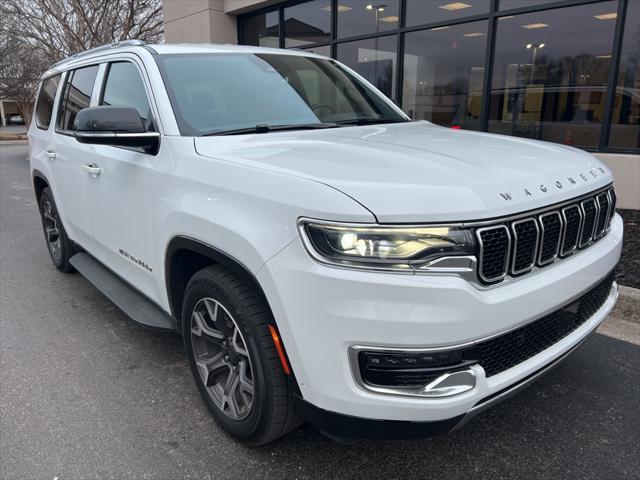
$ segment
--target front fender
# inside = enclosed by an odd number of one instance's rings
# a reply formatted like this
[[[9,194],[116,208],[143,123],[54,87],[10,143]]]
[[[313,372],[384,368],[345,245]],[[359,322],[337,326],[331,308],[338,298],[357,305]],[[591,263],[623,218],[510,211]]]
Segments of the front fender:
[[[158,273],[164,281],[167,246],[174,237],[183,236],[202,242],[238,261],[254,276],[267,261],[298,237],[297,220],[302,216],[332,220],[356,222],[375,222],[374,216],[360,204],[344,194],[326,185],[314,181],[264,169],[197,155],[193,147],[193,140],[183,137],[167,137],[170,154],[158,160],[156,177],[154,211],[156,265],[162,266],[163,271]]]

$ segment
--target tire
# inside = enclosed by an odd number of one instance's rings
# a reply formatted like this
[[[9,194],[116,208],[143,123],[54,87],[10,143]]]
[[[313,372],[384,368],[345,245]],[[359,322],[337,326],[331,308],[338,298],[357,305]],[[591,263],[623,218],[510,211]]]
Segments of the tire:
[[[39,207],[45,239],[50,256],[54,265],[61,271],[66,273],[70,273],[76,271],[69,262],[70,258],[76,253],[73,245],[67,235],[61,220],[50,188],[46,186],[41,193],[39,200]]]
[[[274,320],[269,308],[259,294],[236,274],[219,265],[213,265],[200,270],[190,280],[186,289],[182,313],[182,329],[185,347],[191,370],[202,397],[213,416],[226,432],[242,443],[255,446],[266,444],[298,427],[301,423],[293,396],[295,379],[285,374],[268,326],[274,326]]]

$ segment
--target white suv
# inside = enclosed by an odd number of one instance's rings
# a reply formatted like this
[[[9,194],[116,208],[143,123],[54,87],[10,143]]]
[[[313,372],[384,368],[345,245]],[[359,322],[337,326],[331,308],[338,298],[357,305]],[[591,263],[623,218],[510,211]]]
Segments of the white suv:
[[[234,437],[249,444],[264,444],[295,428],[304,418],[333,438],[428,435],[448,431],[534,380],[576,348],[604,319],[618,298],[613,270],[620,256],[623,228],[615,209],[612,172],[589,153],[560,145],[439,127],[425,121],[413,121],[355,72],[331,59],[300,51],[216,45],[150,45],[131,40],[91,50],[60,62],[43,75],[34,118],[29,130],[31,170],[48,248],[55,265],[64,272],[78,270],[136,322],[154,328],[181,332],[195,381],[214,418]]]

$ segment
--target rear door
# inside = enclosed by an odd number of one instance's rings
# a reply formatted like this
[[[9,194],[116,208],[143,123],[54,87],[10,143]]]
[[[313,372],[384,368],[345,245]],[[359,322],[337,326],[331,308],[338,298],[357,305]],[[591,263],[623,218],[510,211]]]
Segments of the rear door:
[[[99,145],[93,145],[92,165],[100,169],[100,175],[85,175],[86,189],[86,204],[90,214],[95,242],[95,256],[121,277],[153,300],[159,302],[162,296],[153,274],[159,266],[153,264],[154,255],[153,250],[152,207],[154,184],[154,173],[157,157],[138,149]],[[97,101],[98,105],[125,106],[134,107],[145,123],[148,131],[157,131],[157,116],[151,111],[151,91],[144,73],[143,64],[133,56],[106,64]]]
[[[52,123],[54,110],[62,77],[62,73],[43,80],[40,86],[33,117],[28,133],[29,141],[31,168],[39,171],[51,182],[52,175],[51,171],[54,164],[55,154],[54,152],[55,148],[53,134],[54,129]]]
[[[67,72],[57,114],[54,136],[54,144],[49,155],[51,155],[53,193],[65,227],[71,239],[75,241],[88,250],[92,249],[93,243],[91,223],[83,189],[86,175],[82,165],[91,161],[92,153],[92,147],[79,143],[72,135],[73,124],[76,114],[82,109],[90,107],[99,65],[92,65]]]

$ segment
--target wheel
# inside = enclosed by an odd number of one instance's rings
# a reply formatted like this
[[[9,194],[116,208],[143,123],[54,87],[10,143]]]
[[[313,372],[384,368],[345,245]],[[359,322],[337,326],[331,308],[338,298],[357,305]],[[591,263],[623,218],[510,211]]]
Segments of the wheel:
[[[293,380],[285,374],[278,352],[274,344],[269,327],[273,328],[274,321],[269,308],[259,294],[234,273],[218,265],[214,265],[201,270],[192,277],[187,286],[182,313],[183,338],[187,355],[193,375],[204,400],[215,419],[232,436],[243,443],[251,445],[263,445],[291,431],[301,423],[293,398]]]
[[[73,272],[74,268],[69,262],[70,258],[76,253],[72,243],[69,239],[60,219],[52,193],[49,187],[45,187],[40,196],[39,204],[44,234],[50,256],[55,266],[63,272],[68,273]]]

